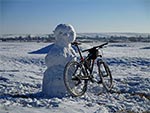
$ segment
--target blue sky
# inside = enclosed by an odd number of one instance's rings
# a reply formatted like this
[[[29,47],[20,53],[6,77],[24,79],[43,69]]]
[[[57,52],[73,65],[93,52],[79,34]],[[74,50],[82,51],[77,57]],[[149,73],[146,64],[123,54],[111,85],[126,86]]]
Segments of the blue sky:
[[[0,34],[26,34],[24,33],[32,34],[39,34],[52,33],[57,24],[62,23],[72,24],[78,33],[85,32],[139,32],[150,33],[150,0],[0,0]]]

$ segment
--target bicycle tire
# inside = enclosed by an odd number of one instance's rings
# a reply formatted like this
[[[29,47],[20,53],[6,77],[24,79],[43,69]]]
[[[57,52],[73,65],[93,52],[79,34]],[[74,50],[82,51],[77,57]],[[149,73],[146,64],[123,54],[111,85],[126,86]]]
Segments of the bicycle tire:
[[[104,87],[107,91],[111,91],[111,90],[113,86],[113,80],[110,69],[109,68],[106,62],[105,62],[101,59],[97,61],[98,68],[100,79],[101,77],[102,83]]]
[[[81,64],[76,61],[71,61],[67,63],[64,70],[64,83],[68,92],[73,96],[78,97],[76,96],[81,96],[86,92],[87,88],[87,80],[82,80],[78,77],[80,73],[80,77],[81,75],[85,75],[84,74]],[[76,76],[77,78],[76,80],[72,78],[75,78]],[[79,83],[80,82],[82,83]]]

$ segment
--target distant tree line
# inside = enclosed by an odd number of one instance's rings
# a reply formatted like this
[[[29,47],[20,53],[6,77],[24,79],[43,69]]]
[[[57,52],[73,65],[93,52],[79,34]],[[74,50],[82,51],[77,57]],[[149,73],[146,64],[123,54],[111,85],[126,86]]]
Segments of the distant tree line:
[[[103,37],[97,36],[93,37],[85,36],[78,36],[77,39],[78,40],[82,42],[90,42],[94,41],[109,42],[150,42],[150,35],[146,36],[148,37],[136,36],[138,37],[134,37],[118,36]],[[2,37],[0,37],[0,41],[3,42],[53,42],[55,41],[55,37],[53,35],[41,36],[34,36],[28,35],[24,37],[23,36],[13,37],[14,36],[10,37],[6,37],[8,38]]]
[[[94,37],[82,36],[84,37],[78,37],[78,39],[84,42],[98,41],[105,42],[115,42],[113,43],[122,42],[150,42],[150,35],[149,35],[146,37],[139,36],[135,37],[131,37],[121,36],[117,36],[103,37],[96,36]]]
[[[23,36],[13,37],[14,36],[10,37],[4,38],[6,37],[2,38],[4,37],[0,38],[0,41],[5,42],[53,42],[55,39],[53,36],[49,35],[47,37],[43,37],[42,35],[42,37],[38,36],[34,36],[28,35],[24,37]]]

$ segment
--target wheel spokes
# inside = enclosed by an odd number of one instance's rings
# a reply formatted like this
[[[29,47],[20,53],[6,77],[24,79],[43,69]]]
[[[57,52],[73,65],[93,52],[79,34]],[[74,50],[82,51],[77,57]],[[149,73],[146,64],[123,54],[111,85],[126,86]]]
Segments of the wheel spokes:
[[[69,92],[74,96],[81,96],[86,90],[86,84],[85,80],[82,80],[81,77],[82,76],[84,75],[82,71],[82,69],[79,63],[75,62],[71,62],[70,65],[69,63],[65,73],[65,84]]]
[[[103,62],[99,64],[99,66],[100,70],[99,68],[101,78],[102,80],[103,85],[108,91],[111,90],[112,86],[112,77],[109,69],[107,65],[108,64],[106,64]]]

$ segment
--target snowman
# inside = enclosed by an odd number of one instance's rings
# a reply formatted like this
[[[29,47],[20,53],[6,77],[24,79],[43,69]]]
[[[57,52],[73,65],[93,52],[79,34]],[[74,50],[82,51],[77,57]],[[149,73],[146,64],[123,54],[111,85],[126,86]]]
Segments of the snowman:
[[[44,75],[42,89],[43,94],[49,97],[60,97],[60,98],[65,96],[67,91],[66,90],[63,79],[63,74],[64,68],[68,61],[72,60],[75,56],[75,52],[71,46],[71,42],[75,41],[76,37],[76,34],[74,29],[71,25],[63,24],[59,24],[55,29],[54,31],[55,41],[53,45],[50,49],[46,57],[45,56],[45,61],[47,68],[47,69],[44,73]]]

